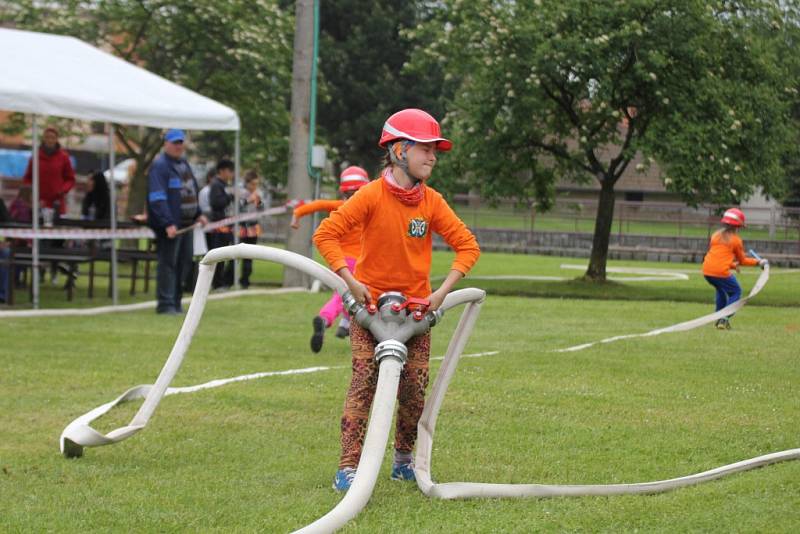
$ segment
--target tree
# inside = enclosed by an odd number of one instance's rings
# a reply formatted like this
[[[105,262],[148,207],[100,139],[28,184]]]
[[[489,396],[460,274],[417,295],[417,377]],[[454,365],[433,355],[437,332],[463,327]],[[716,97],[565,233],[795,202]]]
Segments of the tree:
[[[296,28],[294,37],[291,112],[290,145],[288,192],[290,199],[307,199],[311,197],[311,182],[308,170],[309,117],[310,113],[310,88],[313,60],[314,18],[314,0],[297,0],[295,14]],[[311,256],[309,246],[313,230],[309,218],[304,218],[299,229],[290,233],[287,239],[287,250],[304,255]],[[287,267],[284,271],[283,286],[307,286],[310,278],[301,271]]]
[[[440,69],[453,86],[445,125],[456,141],[453,153],[443,163],[450,168],[449,177],[464,177],[490,197],[536,198],[546,206],[551,201],[555,179],[596,180],[601,185],[587,280],[605,280],[605,269],[615,201],[614,186],[637,152],[664,170],[664,184],[690,203],[736,204],[760,185],[770,195],[778,192],[783,179],[780,161],[792,136],[787,107],[792,93],[783,89],[797,85],[778,59],[783,25],[778,6],[757,0],[712,1],[660,0],[573,2],[526,0],[511,2],[450,0],[442,3],[438,16],[422,31],[415,32],[421,49],[412,67],[417,73]]]
[[[318,116],[323,138],[335,149],[334,157],[338,163],[345,161],[376,171],[382,154],[377,145],[381,125],[390,114],[407,107],[422,107],[436,116],[441,116],[444,109],[440,96],[441,76],[403,71],[404,64],[410,60],[413,45],[403,32],[417,26],[429,15],[424,3],[418,0],[403,0],[392,2],[375,2],[371,0],[341,0],[321,3],[319,62],[321,77],[324,83],[320,96]]]
[[[152,0],[52,1],[21,0],[13,3],[2,3],[4,18],[20,28],[75,36],[192,90],[219,101],[237,110],[242,123],[241,142],[245,165],[259,168],[271,182],[284,183],[289,118],[287,106],[291,59],[292,15],[279,8],[277,0],[230,0],[222,3],[212,0]],[[129,213],[138,212],[145,204],[146,170],[162,146],[160,130],[119,125],[117,133],[128,154],[137,161],[137,172],[132,181],[128,206]],[[212,154],[215,158],[233,152],[233,135],[207,132],[199,136],[221,153]]]

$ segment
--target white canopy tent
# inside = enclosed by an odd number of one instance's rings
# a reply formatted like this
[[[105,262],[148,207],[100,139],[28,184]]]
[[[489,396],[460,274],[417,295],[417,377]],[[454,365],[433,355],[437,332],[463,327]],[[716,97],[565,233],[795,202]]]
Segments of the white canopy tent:
[[[38,155],[37,115],[47,115],[106,122],[109,138],[110,169],[115,167],[111,124],[141,125],[157,128],[175,128],[205,130],[236,130],[236,183],[239,183],[239,117],[233,109],[185,88],[72,37],[8,29],[0,29],[0,66],[0,109],[32,114],[32,154]],[[33,198],[38,199],[39,178],[38,157],[33,157]],[[116,245],[112,249],[112,292],[115,305],[117,301],[116,278]],[[111,186],[111,229],[116,231],[116,206],[115,189]],[[34,307],[38,307],[39,291],[38,268],[33,267]],[[38,200],[33,203],[33,227],[38,230]],[[34,238],[33,263],[38,266],[38,240]],[[238,212],[238,187],[233,187],[236,195],[235,208]],[[238,228],[234,235],[238,241]]]

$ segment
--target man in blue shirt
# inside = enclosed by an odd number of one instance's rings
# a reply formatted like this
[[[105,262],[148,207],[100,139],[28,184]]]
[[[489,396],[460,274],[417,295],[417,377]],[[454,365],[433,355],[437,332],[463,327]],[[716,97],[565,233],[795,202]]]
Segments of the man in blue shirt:
[[[156,157],[149,170],[148,179],[148,224],[156,234],[158,263],[157,272],[157,313],[170,314],[181,314],[182,281],[191,264],[193,252],[193,237],[192,232],[177,233],[180,229],[188,227],[196,223],[205,224],[208,220],[201,214],[198,203],[198,185],[189,165],[184,156],[184,131],[177,129],[170,129],[165,133],[163,152]]]

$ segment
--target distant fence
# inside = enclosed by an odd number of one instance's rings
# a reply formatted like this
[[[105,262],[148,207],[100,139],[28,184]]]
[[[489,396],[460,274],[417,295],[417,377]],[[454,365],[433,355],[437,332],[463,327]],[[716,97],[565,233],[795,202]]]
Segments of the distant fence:
[[[597,208],[597,199],[557,199],[552,210],[542,213],[533,206],[520,206],[508,201],[499,203],[495,206],[482,203],[478,198],[465,195],[456,195],[453,202],[454,209],[471,228],[491,228],[533,231],[593,232]],[[708,237],[719,225],[719,216],[715,206],[703,206],[694,208],[675,202],[624,201],[616,200],[612,231],[616,236],[631,235],[659,235],[699,237]],[[775,207],[747,207],[748,236],[766,239],[800,241],[800,208]]]

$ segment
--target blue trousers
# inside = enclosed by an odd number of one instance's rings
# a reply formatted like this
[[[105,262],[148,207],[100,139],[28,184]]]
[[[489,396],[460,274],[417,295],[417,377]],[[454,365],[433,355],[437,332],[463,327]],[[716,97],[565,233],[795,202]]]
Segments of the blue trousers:
[[[732,275],[726,278],[720,277],[705,276],[705,279],[716,289],[716,312],[730,304],[737,301],[741,298],[742,290],[735,276]]]
[[[193,236],[191,232],[187,232],[172,239],[167,238],[166,235],[157,235],[157,256],[158,260],[157,271],[157,312],[181,311],[182,283],[185,274],[191,266],[193,247]]]

